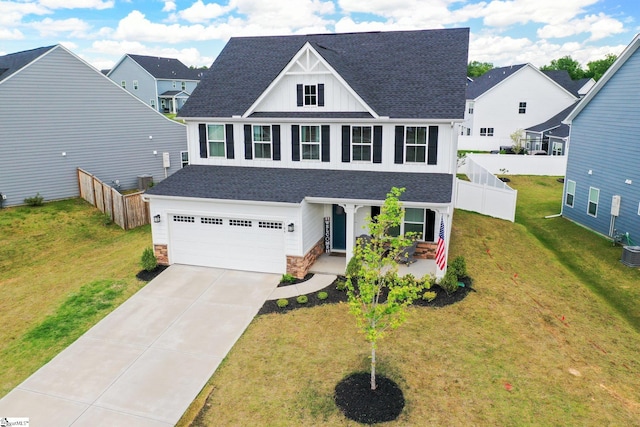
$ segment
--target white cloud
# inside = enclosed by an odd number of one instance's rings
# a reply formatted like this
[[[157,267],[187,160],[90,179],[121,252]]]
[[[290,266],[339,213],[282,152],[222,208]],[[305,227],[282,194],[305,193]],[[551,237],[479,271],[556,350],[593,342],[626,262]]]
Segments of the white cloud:
[[[41,21],[35,22],[31,22],[27,25],[37,30],[42,37],[49,37],[56,36],[60,34],[66,34],[71,37],[82,38],[86,38],[91,27],[88,23],[76,18],[71,18],[63,20],[55,20],[50,18],[46,18]]]
[[[178,17],[191,23],[205,23],[213,19],[221,16],[227,12],[228,8],[223,7],[216,3],[209,3],[205,5],[201,0],[198,0],[188,8],[177,13]]]
[[[4,28],[5,30],[10,27],[15,27],[19,26],[24,16],[31,14],[34,15],[44,15],[53,13],[50,10],[35,3],[29,3],[7,2],[0,1],[0,28]]]
[[[112,0],[105,1],[99,0],[40,0],[39,3],[43,6],[47,8],[54,9],[95,9],[100,10],[113,8],[115,2]]]
[[[24,35],[23,34],[20,30],[16,29],[0,28],[0,40],[19,40],[24,39]]]
[[[537,36],[540,38],[562,38],[584,33],[592,33],[588,40],[594,41],[602,39],[625,31],[622,22],[608,16],[603,13],[596,15],[588,15],[581,19],[574,19],[562,24],[547,25],[537,30]]]
[[[164,4],[162,11],[165,12],[171,12],[176,10],[176,3],[172,1],[165,1]]]
[[[214,57],[201,55],[198,49],[192,47],[180,49],[173,48],[148,46],[141,43],[137,42],[102,40],[93,42],[90,51],[102,54],[101,58],[89,61],[96,67],[105,68],[111,68],[123,55],[128,53],[135,54],[166,57],[178,59],[188,66],[209,66],[213,61]],[[116,59],[109,61],[103,57],[106,55]]]
[[[511,1],[493,0],[486,5],[479,14],[484,18],[484,24],[495,27],[505,27],[516,24],[525,24],[531,22],[550,24],[559,24],[575,18],[575,17],[584,12],[585,8],[598,2],[600,0],[517,0]]]
[[[359,23],[354,22],[350,17],[346,17],[339,20],[335,25],[335,30],[337,33],[356,32],[382,31],[389,28],[388,23],[376,21],[358,22]]]
[[[326,27],[332,23],[323,16],[334,14],[335,8],[333,1],[309,0],[296,0],[294,8],[290,0],[272,0],[268,2],[261,0],[230,0],[229,7],[240,14],[246,16],[246,26],[263,28],[268,33],[273,33],[276,29],[281,33],[287,34],[303,28],[322,28],[327,31]]]

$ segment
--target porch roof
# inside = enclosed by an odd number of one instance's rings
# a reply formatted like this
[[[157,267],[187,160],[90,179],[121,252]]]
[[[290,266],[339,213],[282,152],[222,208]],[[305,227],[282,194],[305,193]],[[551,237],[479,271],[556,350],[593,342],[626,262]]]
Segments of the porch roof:
[[[179,90],[169,90],[159,95],[159,98],[174,98],[181,97],[188,98],[189,94],[183,91]]]
[[[190,165],[170,176],[147,191],[149,195],[213,199],[293,203],[300,203],[307,197],[341,200],[374,200],[382,202],[392,187],[405,187],[406,191],[400,199],[404,202],[444,204],[452,202],[453,175],[438,173],[413,173],[312,169]]]

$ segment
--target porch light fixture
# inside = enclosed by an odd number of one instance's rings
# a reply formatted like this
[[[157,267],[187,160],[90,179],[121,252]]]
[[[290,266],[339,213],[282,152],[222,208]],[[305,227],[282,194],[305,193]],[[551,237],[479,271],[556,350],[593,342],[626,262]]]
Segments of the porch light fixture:
[[[154,223],[160,223],[161,219],[161,216],[158,214],[153,217]]]
[[[294,223],[289,223],[288,226],[288,232],[294,232],[295,226],[294,228]]]

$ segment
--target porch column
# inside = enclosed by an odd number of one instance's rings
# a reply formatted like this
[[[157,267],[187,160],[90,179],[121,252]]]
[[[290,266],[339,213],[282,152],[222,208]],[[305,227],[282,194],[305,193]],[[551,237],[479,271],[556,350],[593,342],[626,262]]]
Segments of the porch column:
[[[346,264],[350,261],[353,256],[354,249],[356,237],[355,234],[355,214],[362,205],[346,204],[342,206],[345,208],[346,218]]]

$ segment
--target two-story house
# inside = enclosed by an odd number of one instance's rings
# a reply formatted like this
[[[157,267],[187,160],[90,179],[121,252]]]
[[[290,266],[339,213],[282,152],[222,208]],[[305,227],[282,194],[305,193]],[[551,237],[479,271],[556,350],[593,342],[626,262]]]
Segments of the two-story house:
[[[107,183],[121,189],[135,189],[140,175],[150,176],[157,183],[180,168],[186,159],[187,142],[185,125],[172,120],[153,110],[62,45],[55,45],[0,56],[0,97],[6,101],[0,104],[0,207],[24,204],[24,199],[39,194],[48,200],[77,197],[79,193],[77,168],[81,167]]]
[[[405,209],[404,221],[396,232],[417,232],[422,243],[434,249],[440,230],[448,237],[453,213],[457,144],[457,124],[463,120],[465,101],[465,79],[469,29],[435,30],[231,38],[180,113],[187,125],[190,165],[148,191],[155,253],[163,264],[182,263],[235,269],[292,274],[301,278],[322,252],[343,253],[345,263],[351,258],[357,235],[366,234],[366,218],[376,216],[392,186],[407,188],[401,199]]]
[[[636,36],[605,74],[569,115],[565,122],[571,126],[570,142],[567,163],[562,211],[563,216],[603,235],[620,238],[625,244],[640,245],[640,144],[637,137],[640,131],[640,36]]]
[[[177,113],[183,106],[201,79],[204,71],[200,69],[191,69],[177,59],[129,54],[125,54],[106,75],[131,93],[142,100],[153,108],[164,113]]]
[[[465,150],[478,150],[485,151],[498,150],[502,147],[510,147],[514,144],[510,135],[519,130],[523,130],[546,121],[572,105],[583,96],[594,83],[593,79],[572,80],[565,70],[551,71],[541,71],[531,64],[520,64],[511,66],[496,68],[471,81],[467,81],[465,119],[460,129],[459,148]]]

